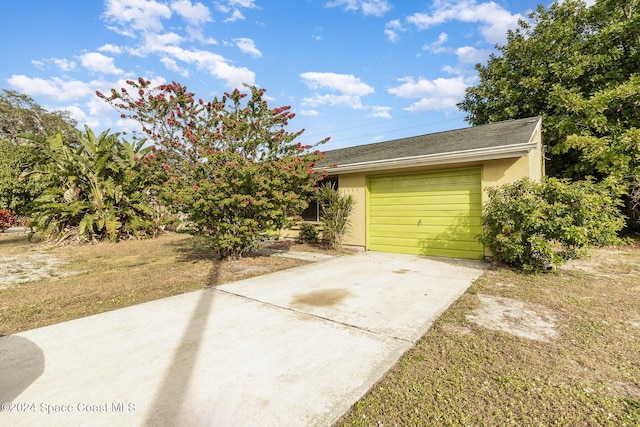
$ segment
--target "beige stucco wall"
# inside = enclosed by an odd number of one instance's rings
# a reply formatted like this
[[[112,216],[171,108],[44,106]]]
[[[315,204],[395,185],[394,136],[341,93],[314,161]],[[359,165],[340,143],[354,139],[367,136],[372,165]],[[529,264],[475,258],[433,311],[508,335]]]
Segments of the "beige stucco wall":
[[[342,195],[351,195],[354,199],[354,205],[351,217],[351,226],[344,239],[343,243],[347,245],[364,246],[364,240],[363,236],[366,236],[366,174],[346,174],[338,176],[338,188]]]

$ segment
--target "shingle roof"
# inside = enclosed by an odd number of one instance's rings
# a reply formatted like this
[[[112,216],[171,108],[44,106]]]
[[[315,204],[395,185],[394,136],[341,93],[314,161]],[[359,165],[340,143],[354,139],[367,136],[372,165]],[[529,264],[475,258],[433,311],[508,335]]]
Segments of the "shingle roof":
[[[517,120],[511,120],[418,136],[327,151],[323,160],[319,163],[318,167],[324,167],[335,164],[339,165],[357,164],[419,156],[425,156],[468,151],[472,150],[498,148],[515,144],[523,144],[529,142],[541,117],[531,117]]]

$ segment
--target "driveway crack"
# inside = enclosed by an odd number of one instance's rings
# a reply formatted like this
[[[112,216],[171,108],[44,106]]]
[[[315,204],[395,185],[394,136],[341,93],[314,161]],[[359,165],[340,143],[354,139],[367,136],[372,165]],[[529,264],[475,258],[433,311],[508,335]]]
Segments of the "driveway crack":
[[[309,317],[326,321],[378,336],[382,336],[388,338],[412,344],[416,344],[416,341],[392,335],[390,335],[356,325],[339,321],[326,317],[297,310],[293,308],[272,303],[225,290],[214,288],[215,291],[238,297],[246,300],[255,302],[275,308],[286,310],[291,312]]]

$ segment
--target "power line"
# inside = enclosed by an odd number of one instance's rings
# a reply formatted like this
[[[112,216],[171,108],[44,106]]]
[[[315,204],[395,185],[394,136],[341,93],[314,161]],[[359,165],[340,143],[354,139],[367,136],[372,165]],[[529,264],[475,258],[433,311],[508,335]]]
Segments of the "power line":
[[[376,122],[363,124],[340,129],[333,130],[329,132],[310,134],[304,134],[300,136],[300,139],[310,138],[314,137],[327,136],[328,133],[334,134],[360,128],[377,126],[399,120],[417,117],[438,111],[444,111],[453,107],[453,106],[426,111],[421,113],[419,113],[398,117]],[[409,129],[459,120],[459,118],[452,119],[426,123],[420,125],[402,128],[389,131],[378,132],[373,134],[368,134],[341,139],[338,141],[343,141],[361,138],[383,134],[396,132]],[[332,140],[332,142],[336,142],[336,140]]]
[[[459,118],[451,119],[428,123],[424,123],[419,125],[406,127],[387,131],[377,132],[375,133],[356,136],[345,138],[333,140],[331,141],[332,143],[352,140],[355,139],[363,138],[371,136],[375,136],[383,134],[393,133],[416,128],[437,124],[450,122],[459,120]]]
[[[432,110],[416,114],[393,118],[371,123],[367,123],[346,128],[344,128],[332,131],[332,133],[337,133],[355,129],[365,127],[374,126],[380,124],[388,123],[394,121],[408,118],[421,116],[436,110]],[[305,135],[302,137],[311,137],[320,136],[324,134],[319,133],[317,134]]]

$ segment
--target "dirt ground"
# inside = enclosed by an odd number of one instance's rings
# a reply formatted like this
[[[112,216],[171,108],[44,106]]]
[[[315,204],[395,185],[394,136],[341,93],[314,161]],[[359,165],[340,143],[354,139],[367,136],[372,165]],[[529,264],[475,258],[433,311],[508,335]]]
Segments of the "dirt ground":
[[[547,342],[554,339],[558,334],[556,326],[558,317],[548,308],[539,304],[524,303],[516,299],[479,294],[480,306],[471,314],[467,316],[467,320],[489,329],[502,331],[517,336],[539,341]],[[608,248],[592,248],[590,258],[569,261],[564,265],[559,267],[559,271],[575,271],[584,272],[597,278],[604,278],[608,279],[630,275],[640,276],[640,259],[636,259],[637,255],[629,250]],[[627,321],[634,326],[640,327],[640,312],[634,317]],[[495,287],[508,287],[514,285],[495,283]],[[640,286],[636,286],[634,290],[640,295]],[[624,265],[627,267],[620,272],[620,265]]]

